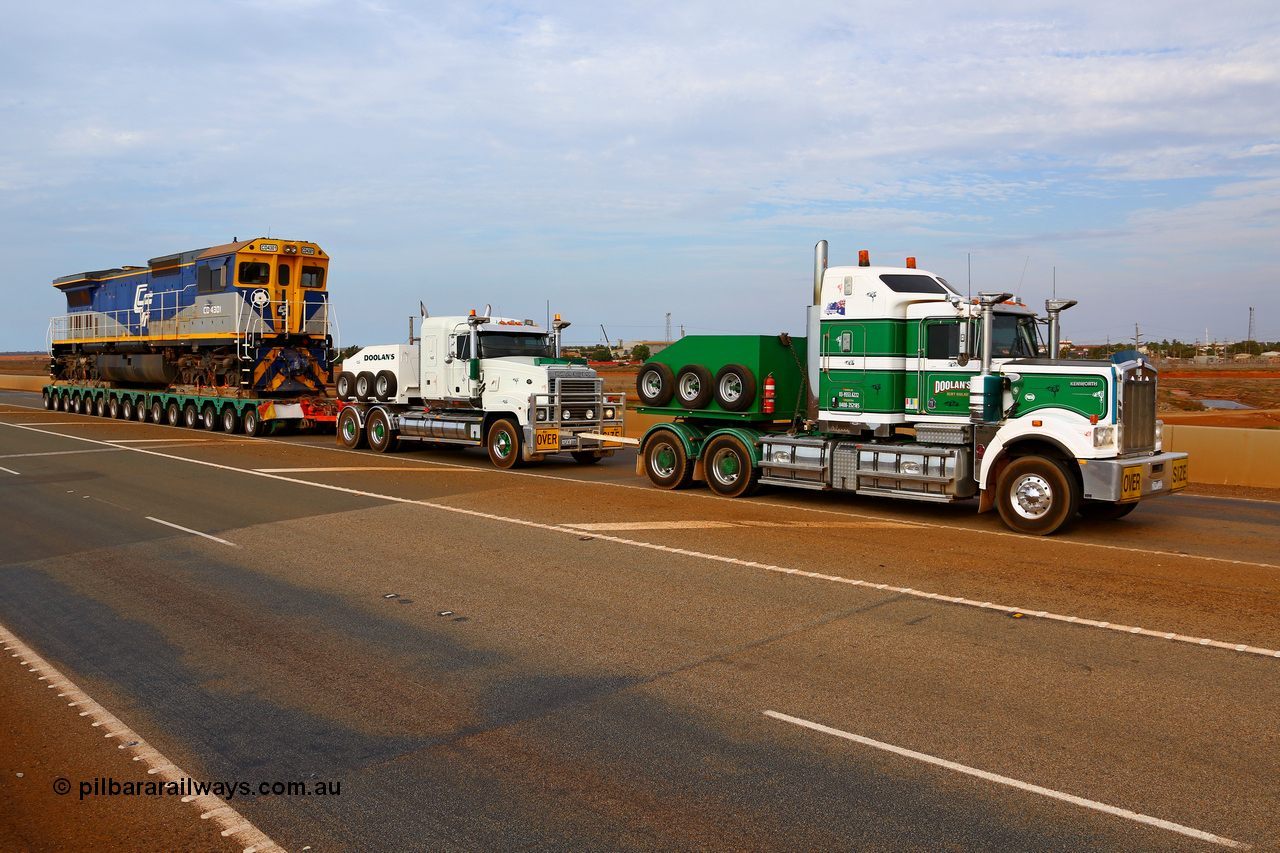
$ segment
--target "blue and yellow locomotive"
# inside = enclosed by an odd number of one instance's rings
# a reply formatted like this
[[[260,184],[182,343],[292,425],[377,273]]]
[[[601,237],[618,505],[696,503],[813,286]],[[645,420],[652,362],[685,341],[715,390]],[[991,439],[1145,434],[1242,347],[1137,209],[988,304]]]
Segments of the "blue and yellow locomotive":
[[[333,321],[326,290],[329,257],[312,242],[260,238],[154,258],[145,267],[129,266],[60,277],[52,282],[67,298],[67,315],[53,318],[50,327],[51,374],[55,380],[155,386],[270,396],[324,393],[330,378]]]

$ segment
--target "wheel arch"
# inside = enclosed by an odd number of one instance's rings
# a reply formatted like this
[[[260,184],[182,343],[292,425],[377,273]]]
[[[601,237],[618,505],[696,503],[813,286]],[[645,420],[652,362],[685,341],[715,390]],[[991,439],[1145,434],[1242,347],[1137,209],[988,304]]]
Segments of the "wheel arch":
[[[999,473],[1011,460],[1020,456],[1035,455],[1053,459],[1063,464],[1065,468],[1080,486],[1082,480],[1075,454],[1062,443],[1051,437],[1043,435],[1024,436],[1015,437],[1010,443],[997,446],[993,455],[990,446],[982,461],[981,474],[978,485],[983,490],[989,489],[999,477]]]

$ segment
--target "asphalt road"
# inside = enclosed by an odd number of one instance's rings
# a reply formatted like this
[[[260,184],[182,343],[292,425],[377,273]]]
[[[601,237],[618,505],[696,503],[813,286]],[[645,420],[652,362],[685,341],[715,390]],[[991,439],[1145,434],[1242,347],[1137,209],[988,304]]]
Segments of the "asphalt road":
[[[112,849],[422,851],[1122,851],[1280,849],[1280,618],[1280,516],[1276,504],[1184,495],[1150,503],[1120,522],[1076,525],[1050,539],[1018,536],[968,505],[937,506],[786,491],[727,501],[700,489],[663,493],[636,475],[633,451],[585,468],[566,460],[502,473],[478,451],[345,452],[328,435],[257,439],[43,411],[35,394],[0,393],[0,625],[14,634],[0,663],[0,847],[17,850]],[[84,779],[146,780],[169,775],[252,785],[226,800],[235,813],[169,797],[78,796]],[[259,795],[259,784],[337,782],[336,796]],[[94,714],[61,676],[96,701]],[[53,793],[55,778],[68,779],[72,793]]]

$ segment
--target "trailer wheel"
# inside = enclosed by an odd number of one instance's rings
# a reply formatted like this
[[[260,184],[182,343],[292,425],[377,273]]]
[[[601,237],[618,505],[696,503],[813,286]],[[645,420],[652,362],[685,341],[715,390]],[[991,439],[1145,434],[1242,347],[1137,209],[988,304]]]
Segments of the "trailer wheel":
[[[586,465],[596,464],[600,461],[602,457],[596,455],[595,451],[572,451],[571,455],[576,463]]]
[[[369,413],[366,424],[366,434],[369,447],[376,452],[383,453],[395,452],[399,447],[400,441],[399,437],[391,428],[390,422],[386,413],[379,409],[375,409]]]
[[[1038,456],[1024,456],[1013,459],[998,478],[996,501],[1000,515],[1008,526],[1018,532],[1036,535],[1049,535],[1056,531],[1074,516],[1079,506],[1079,490],[1074,481],[1061,466],[1051,459]]]
[[[104,397],[98,396],[91,401],[92,413],[99,417],[106,417],[106,405]]]
[[[44,407],[48,410],[52,410],[56,408],[56,395],[51,393],[48,389],[44,389],[42,393]]]
[[[657,407],[666,406],[671,400],[674,393],[675,377],[671,367],[662,363],[651,363],[645,365],[637,376],[637,390],[641,401],[644,405]]]
[[[217,430],[221,425],[220,419],[213,403],[207,403],[201,413],[201,427],[211,432]]]
[[[1086,502],[1081,503],[1078,509],[1079,514],[1085,519],[1101,521],[1110,521],[1117,520],[1126,516],[1138,507],[1138,501],[1123,504],[1106,502]]]
[[[366,446],[366,437],[365,430],[361,427],[357,411],[353,408],[349,407],[342,410],[338,417],[336,429],[337,439],[340,445],[349,449],[356,449]]]
[[[343,371],[338,375],[335,385],[335,392],[338,399],[342,400],[346,400],[352,396],[354,387],[355,379],[354,375],[347,371]]]
[[[712,440],[703,453],[707,484],[716,493],[725,497],[749,496],[758,490],[761,471],[753,463],[747,447],[736,436],[722,435]]]
[[[714,385],[710,371],[704,365],[685,365],[676,375],[675,384],[675,397],[679,405],[687,409],[702,409],[713,399]]]
[[[512,420],[507,418],[502,418],[494,422],[488,431],[487,442],[489,456],[493,464],[498,468],[507,469],[518,467],[522,464],[521,451],[520,430]]]
[[[146,422],[148,417],[148,410],[145,397],[138,397],[134,403],[134,414],[138,422]]]
[[[185,428],[194,429],[201,426],[201,420],[199,411],[194,402],[188,402],[183,410],[183,425]]]
[[[374,395],[381,401],[388,401],[396,396],[397,388],[397,381],[394,373],[387,370],[382,370],[377,373],[374,380]]]
[[[740,364],[730,364],[723,367],[717,372],[714,382],[714,394],[717,402],[725,411],[737,412],[747,410],[755,400],[757,389],[756,379],[750,369]]]
[[[120,401],[121,418],[125,420],[132,420],[134,415],[132,399],[127,396]]]
[[[71,396],[68,410],[70,413],[77,414],[81,413],[83,404],[79,393],[77,392]]]
[[[166,422],[171,426],[178,426],[182,418],[182,411],[177,401],[170,401],[166,408]]]
[[[661,489],[671,490],[687,488],[692,481],[693,468],[681,442],[677,436],[668,430],[663,430],[654,434],[645,444],[642,450],[646,472],[651,482]]]
[[[264,434],[265,430],[264,424],[258,411],[256,405],[250,404],[245,409],[243,415],[243,430],[245,435],[252,437],[259,437]]]
[[[374,380],[375,378],[373,373],[366,371],[362,371],[356,376],[355,383],[355,397],[361,401],[365,401],[373,397]]]
[[[162,403],[159,399],[154,399],[150,408],[150,419],[153,423],[160,424],[164,421],[164,407]]]
[[[233,434],[238,431],[241,425],[240,417],[233,405],[227,405],[223,410],[221,414],[221,422],[222,430],[229,434]]]
[[[111,419],[119,419],[121,416],[120,402],[117,396],[112,396],[108,403],[108,414]]]

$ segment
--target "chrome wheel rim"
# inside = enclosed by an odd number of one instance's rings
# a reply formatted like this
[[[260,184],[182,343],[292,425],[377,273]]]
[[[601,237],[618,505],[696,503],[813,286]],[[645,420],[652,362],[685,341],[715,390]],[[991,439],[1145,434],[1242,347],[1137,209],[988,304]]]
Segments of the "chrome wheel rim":
[[[1043,478],[1037,475],[1027,475],[1018,479],[1011,489],[1012,507],[1019,516],[1029,520],[1038,520],[1048,513],[1053,504],[1053,490],[1049,483]]]

